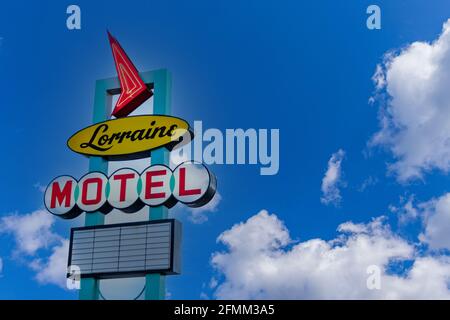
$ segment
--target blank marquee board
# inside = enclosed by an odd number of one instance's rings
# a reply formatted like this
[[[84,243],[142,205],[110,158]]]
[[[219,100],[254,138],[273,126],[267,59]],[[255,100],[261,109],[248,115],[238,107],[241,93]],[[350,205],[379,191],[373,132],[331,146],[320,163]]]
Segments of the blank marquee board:
[[[170,219],[140,222],[73,228],[71,232],[69,255],[69,266],[79,266],[82,277],[110,278],[139,276],[151,273],[180,274],[180,258],[181,224],[176,220]]]

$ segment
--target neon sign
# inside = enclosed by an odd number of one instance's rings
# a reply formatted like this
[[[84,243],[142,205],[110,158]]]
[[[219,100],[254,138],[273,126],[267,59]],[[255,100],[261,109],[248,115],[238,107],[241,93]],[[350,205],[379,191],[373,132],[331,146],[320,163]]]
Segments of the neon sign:
[[[140,174],[132,168],[122,168],[116,171],[108,177],[100,172],[90,172],[77,181],[73,176],[59,176],[49,183],[44,195],[44,202],[48,212],[65,219],[73,219],[83,212],[94,212],[98,211],[107,214],[114,208],[130,213],[138,211],[145,205],[152,207],[164,205],[169,208],[180,202],[191,207],[199,207],[209,202],[214,195],[216,188],[216,179],[203,164],[189,161],[178,165],[173,171],[165,165],[151,165]]]
[[[134,154],[133,158],[148,156],[148,151],[164,146],[171,150],[185,135],[190,134],[188,122],[175,117],[158,115],[145,115],[143,116],[135,116],[101,122],[83,129],[74,134],[67,142],[68,147],[73,151],[81,154],[106,157],[113,156],[129,155]]]

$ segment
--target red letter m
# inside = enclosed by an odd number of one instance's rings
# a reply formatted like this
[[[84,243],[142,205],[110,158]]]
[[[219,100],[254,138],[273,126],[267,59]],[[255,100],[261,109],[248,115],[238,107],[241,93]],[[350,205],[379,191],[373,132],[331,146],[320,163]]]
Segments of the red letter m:
[[[62,190],[61,192],[61,190],[58,182],[54,182],[52,185],[51,201],[50,208],[55,208],[56,206],[56,201],[58,201],[58,205],[61,206],[61,205],[64,200],[64,207],[69,207],[71,202],[72,186],[72,182],[74,181],[67,181],[64,186]]]

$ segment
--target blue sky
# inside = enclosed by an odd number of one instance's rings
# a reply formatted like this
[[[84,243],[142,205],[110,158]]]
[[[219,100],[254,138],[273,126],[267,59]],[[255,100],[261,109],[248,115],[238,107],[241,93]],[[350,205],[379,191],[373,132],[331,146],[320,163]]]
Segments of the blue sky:
[[[401,99],[387,99],[370,104],[369,99],[378,93],[372,77],[387,51],[404,49],[416,41],[431,42],[438,38],[449,15],[450,4],[445,1],[396,1],[376,1],[382,12],[382,30],[367,30],[365,9],[374,1],[287,1],[283,3],[266,1],[170,1],[128,1],[125,8],[120,1],[76,1],[81,8],[82,30],[69,31],[66,27],[66,7],[72,3],[50,1],[3,3],[0,12],[0,85],[2,89],[2,149],[0,182],[0,217],[22,216],[43,208],[43,194],[36,185],[46,185],[53,177],[63,174],[81,177],[89,167],[87,159],[69,150],[65,142],[73,133],[90,124],[93,104],[95,80],[116,75],[106,33],[107,28],[115,35],[140,71],[167,68],[172,74],[172,114],[190,121],[202,120],[205,128],[280,128],[280,170],[276,176],[260,176],[258,166],[212,165],[222,199],[205,223],[191,223],[187,209],[179,216],[184,226],[182,275],[168,278],[167,285],[171,298],[182,299],[232,297],[233,289],[245,284],[229,270],[244,270],[219,262],[215,268],[210,259],[214,253],[253,265],[258,260],[246,261],[225,242],[216,241],[221,233],[265,210],[283,222],[293,240],[301,242],[316,238],[328,240],[337,238],[337,227],[343,222],[369,223],[372,218],[385,215],[392,232],[428,257],[438,255],[429,248],[431,241],[420,243],[418,236],[426,228],[429,216],[441,214],[429,201],[450,192],[446,153],[437,161],[419,161],[416,166],[424,168],[421,177],[411,176],[403,182],[399,177],[401,169],[389,171],[388,164],[400,162],[401,154],[395,152],[403,147],[401,138],[390,132],[391,142],[384,140],[376,146],[369,145],[374,134],[380,130],[379,109],[390,101],[401,101],[392,108],[402,110]],[[26,255],[17,248],[17,234],[4,226],[0,236],[0,256],[3,266],[0,272],[0,299],[75,299],[78,294],[51,283],[39,282],[31,263],[40,257],[43,264],[52,253],[52,243]],[[336,182],[341,198],[340,204],[323,204],[321,185],[330,159],[340,148],[345,152]],[[317,297],[293,288],[296,295],[289,296],[286,286],[273,292],[267,287],[253,289],[271,293],[269,297]],[[410,198],[418,216],[408,223],[399,224],[399,216]],[[64,238],[68,236],[70,225],[68,221],[56,220],[51,231]],[[251,289],[235,291],[237,297],[258,297]],[[287,253],[294,244],[288,241],[280,252]],[[390,92],[401,96],[401,90],[393,83]],[[445,255],[446,246],[440,246],[439,255]],[[361,188],[365,181],[373,181],[365,188]]]

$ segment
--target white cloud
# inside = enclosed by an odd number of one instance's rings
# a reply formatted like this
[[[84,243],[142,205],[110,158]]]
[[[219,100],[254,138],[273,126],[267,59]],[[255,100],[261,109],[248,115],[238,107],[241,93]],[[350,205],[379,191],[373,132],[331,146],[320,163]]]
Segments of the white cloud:
[[[439,197],[423,202],[416,202],[414,196],[410,196],[406,199],[402,197],[400,199],[401,205],[397,207],[392,205],[390,207],[390,211],[397,214],[401,226],[418,220],[422,222],[423,230],[419,235],[420,242],[428,245],[430,250],[438,250],[445,249],[450,250],[450,193],[446,193]]]
[[[215,252],[212,257],[212,263],[222,279],[213,294],[218,298],[223,299],[420,299],[450,299],[449,281],[450,275],[450,259],[445,256],[419,256],[416,248],[405,240],[393,233],[382,216],[366,224],[357,224],[349,222],[340,225],[338,229],[340,234],[334,239],[327,241],[320,239],[314,239],[302,242],[293,242],[286,227],[275,215],[270,215],[266,210],[222,233],[218,238],[228,249],[224,252]],[[369,290],[366,284],[368,276],[367,267],[375,265],[381,269],[381,290]],[[412,259],[413,263],[403,276],[389,272],[389,265]]]
[[[410,222],[415,220],[421,216],[421,212],[420,211],[414,204],[414,196],[409,196],[408,199],[403,198],[405,197],[400,197],[400,201],[401,205],[399,207],[392,205],[389,206],[389,210],[394,213],[398,214],[398,219],[400,224],[403,225]]]
[[[222,200],[221,194],[217,190],[212,199],[206,205],[197,208],[193,208],[187,207],[181,204],[177,204],[176,206],[171,209],[171,215],[175,217],[181,218],[182,216],[187,218],[191,222],[195,224],[201,224],[209,220],[210,213],[216,212]]]
[[[443,25],[443,31],[436,40],[431,43],[417,41],[407,46],[398,52],[391,52],[385,55],[384,61],[377,68],[373,77],[377,91],[376,96],[380,101],[379,121],[381,129],[372,138],[369,144],[386,146],[393,154],[395,161],[389,165],[389,171],[395,173],[399,182],[406,182],[412,179],[423,179],[423,174],[437,168],[447,174],[450,169],[450,92],[448,88],[450,84],[450,20]]]
[[[24,253],[30,255],[35,254],[38,249],[47,248],[53,243],[60,240],[60,236],[52,232],[51,229],[54,223],[54,217],[45,210],[38,210],[29,214],[21,215],[15,214],[3,217],[0,220],[0,232],[12,234],[14,236],[18,253]]]
[[[217,278],[216,280],[213,276],[213,278],[211,278],[208,286],[210,286],[208,287],[212,289],[215,288],[218,284]]]
[[[30,265],[36,272],[36,279],[39,283],[46,284],[54,284],[66,289],[66,277],[68,258],[69,246],[69,242],[66,238],[57,245],[52,248],[52,254],[44,261],[37,259],[33,260]]]
[[[3,262],[1,256],[0,259],[0,277],[3,269]]]
[[[342,199],[339,188],[342,184],[341,177],[341,164],[345,156],[345,152],[340,148],[336,153],[332,154],[332,155],[328,162],[328,167],[325,174],[323,178],[321,187],[322,193],[321,202],[327,205],[330,204],[338,205]]]
[[[420,214],[423,219],[424,227],[424,231],[420,236],[420,240],[428,244],[432,250],[446,249],[450,250],[450,192],[440,197],[430,200],[430,201],[418,204],[416,210],[420,210]]]
[[[378,179],[376,177],[370,176],[364,180],[358,188],[357,190],[360,192],[363,192],[368,188],[377,184],[378,183]]]
[[[12,235],[15,241],[15,250],[12,254],[16,257],[23,259],[32,270],[36,271],[36,280],[41,283],[46,284],[55,284],[65,288],[66,280],[66,271],[68,252],[68,241],[57,234],[52,230],[55,220],[55,218],[45,210],[38,210],[31,213],[22,215],[14,214],[0,218],[0,233],[8,234]],[[41,257],[42,250],[51,250],[51,254]]]
[[[219,192],[216,191],[216,192],[213,198],[205,205],[201,207],[195,208],[188,208],[189,213],[190,211],[190,216],[188,217],[193,223],[200,224],[205,222],[209,219],[207,213],[216,212],[218,208],[218,206],[222,199],[222,197]]]

